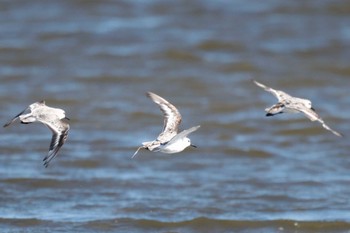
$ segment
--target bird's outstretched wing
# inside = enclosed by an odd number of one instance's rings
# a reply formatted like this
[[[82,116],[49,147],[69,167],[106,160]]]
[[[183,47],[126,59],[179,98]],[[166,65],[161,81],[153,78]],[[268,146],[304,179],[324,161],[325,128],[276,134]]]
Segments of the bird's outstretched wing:
[[[173,105],[163,98],[151,92],[148,92],[147,95],[149,97],[159,106],[164,116],[164,123],[162,132],[160,134],[157,139],[159,141],[162,143],[167,142],[177,134],[179,125],[180,125],[181,121],[181,115],[175,106]]]
[[[59,150],[63,145],[65,142],[67,138],[69,129],[69,125],[66,123],[62,121],[59,122],[62,123],[61,127],[57,128],[50,124],[44,123],[52,132],[52,137],[48,154],[43,160],[44,162],[44,166],[47,168],[51,160],[55,158]]]
[[[307,108],[303,107],[305,108],[299,108],[299,111],[305,114],[305,116],[311,120],[312,121],[316,121],[320,122],[325,129],[330,131],[331,132],[335,135],[339,137],[343,137],[344,136],[340,133],[336,131],[329,127],[319,115],[312,109]]]
[[[276,90],[270,87],[266,86],[265,85],[254,80],[254,83],[258,86],[271,93],[277,98],[279,102],[281,102],[289,98],[293,98],[291,96],[284,92],[279,90]]]
[[[186,130],[184,130],[171,139],[167,144],[169,145],[173,143],[182,138],[186,137],[191,133],[195,131],[199,128],[200,128],[200,125],[196,126],[190,128]]]
[[[20,116],[25,112],[29,110],[30,108],[29,107],[23,110],[23,111],[18,114],[8,122],[7,123],[2,126],[5,127],[6,127],[10,125],[18,119],[19,117]]]

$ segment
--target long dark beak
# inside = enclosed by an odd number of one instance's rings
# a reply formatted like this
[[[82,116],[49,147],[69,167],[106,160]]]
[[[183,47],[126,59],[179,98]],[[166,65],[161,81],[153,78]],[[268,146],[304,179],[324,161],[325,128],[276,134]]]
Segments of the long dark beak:
[[[70,120],[70,118],[66,117],[63,119]]]
[[[195,147],[193,148],[197,148],[198,147],[192,144],[189,146]]]

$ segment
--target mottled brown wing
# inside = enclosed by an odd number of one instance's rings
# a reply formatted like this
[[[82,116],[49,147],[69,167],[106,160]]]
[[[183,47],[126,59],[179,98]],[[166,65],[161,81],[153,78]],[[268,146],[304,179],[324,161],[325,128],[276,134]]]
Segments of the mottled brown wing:
[[[180,125],[181,121],[181,115],[175,106],[173,105],[163,98],[151,92],[148,92],[147,95],[149,97],[159,106],[164,116],[164,122],[163,129],[159,136],[156,139],[162,143],[167,142],[177,134],[179,125]]]

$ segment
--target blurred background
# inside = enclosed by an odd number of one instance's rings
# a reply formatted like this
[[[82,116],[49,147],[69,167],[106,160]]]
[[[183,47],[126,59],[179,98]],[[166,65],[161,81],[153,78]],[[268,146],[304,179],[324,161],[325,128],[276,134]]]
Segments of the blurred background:
[[[350,2],[338,0],[283,1],[275,0],[193,0],[189,1],[149,0],[91,0],[33,1],[5,0],[0,2],[0,120],[5,123],[34,101],[46,100],[47,105],[64,109],[70,120],[71,128],[68,139],[48,168],[44,168],[42,161],[48,151],[52,133],[42,124],[22,125],[18,123],[0,131],[0,225],[3,232],[116,232],[275,232],[344,232],[350,229],[350,167],[348,137],[350,133],[349,63],[350,57]],[[144,95],[148,91],[153,91],[176,105],[183,117],[182,130],[198,124],[202,127],[190,136],[197,149],[189,148],[179,154],[169,155],[140,151],[136,158],[130,159],[141,142],[155,139],[162,129],[163,117],[157,106]],[[276,103],[275,97],[253,84],[253,79],[296,96],[311,99],[316,110],[329,126],[346,135],[339,139],[316,122],[311,122],[302,115],[281,115],[265,118],[264,108]]]

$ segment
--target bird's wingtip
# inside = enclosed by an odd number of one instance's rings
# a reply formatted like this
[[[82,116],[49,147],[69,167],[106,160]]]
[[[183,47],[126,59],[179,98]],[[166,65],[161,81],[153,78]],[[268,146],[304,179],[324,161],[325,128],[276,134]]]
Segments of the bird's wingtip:
[[[154,95],[156,94],[150,91],[149,91],[145,93],[147,97],[152,97],[150,96]]]
[[[262,88],[266,88],[267,87],[263,84],[255,80],[252,81],[258,86]]]
[[[141,148],[145,148],[142,146],[140,146],[132,156],[131,159],[133,159],[137,154]]]
[[[335,135],[342,138],[345,138],[345,135],[343,133],[335,132]]]
[[[48,157],[46,156],[43,160],[44,164],[43,162],[43,165],[46,169],[49,165]]]

